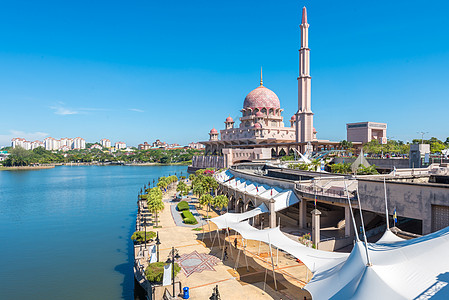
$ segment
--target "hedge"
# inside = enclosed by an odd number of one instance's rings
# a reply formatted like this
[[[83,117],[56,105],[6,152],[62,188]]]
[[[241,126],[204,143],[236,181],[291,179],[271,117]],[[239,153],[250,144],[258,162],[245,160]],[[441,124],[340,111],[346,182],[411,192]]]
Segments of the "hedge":
[[[132,240],[137,242],[141,243],[145,241],[145,231],[135,231],[131,237]],[[146,240],[149,241],[150,239],[154,239],[156,237],[156,233],[152,231],[147,231],[146,234]]]
[[[180,201],[177,205],[178,211],[182,211],[189,210],[189,204],[185,201]]]
[[[193,215],[190,211],[182,211],[181,215],[185,224],[196,224],[198,223],[194,216]]]
[[[148,281],[153,282],[161,282],[163,277],[164,267],[164,266],[168,264],[164,262],[157,262],[153,263],[150,263],[145,270],[145,275]],[[174,266],[175,272],[175,276],[178,274],[181,269],[177,263],[175,263]]]

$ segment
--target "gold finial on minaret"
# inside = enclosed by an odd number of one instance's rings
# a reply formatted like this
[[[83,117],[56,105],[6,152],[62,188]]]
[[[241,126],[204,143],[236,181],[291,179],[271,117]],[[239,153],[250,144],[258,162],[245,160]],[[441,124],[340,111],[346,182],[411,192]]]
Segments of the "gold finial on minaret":
[[[262,68],[261,66],[260,77],[260,86],[263,86],[263,81],[262,72]]]

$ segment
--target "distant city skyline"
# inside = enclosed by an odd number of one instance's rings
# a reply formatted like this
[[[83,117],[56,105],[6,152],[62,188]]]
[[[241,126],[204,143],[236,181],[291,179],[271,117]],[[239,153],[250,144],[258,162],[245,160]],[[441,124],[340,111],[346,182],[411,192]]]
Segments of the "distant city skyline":
[[[226,117],[231,116],[238,123],[238,113],[247,94],[258,86],[260,65],[264,71],[264,84],[279,96],[284,118],[288,119],[297,111],[297,90],[299,35],[302,7],[307,6],[310,29],[312,92],[312,107],[318,138],[338,141],[346,139],[346,123],[369,121],[388,123],[388,138],[411,141],[422,136],[416,132],[427,132],[423,138],[435,137],[445,140],[449,132],[444,126],[449,105],[449,90],[447,86],[449,63],[449,19],[445,16],[449,5],[446,1],[421,2],[415,1],[377,1],[375,5],[351,1],[285,1],[278,3],[267,1],[255,1],[216,3],[161,2],[149,3],[79,2],[74,6],[54,1],[43,1],[36,3],[6,2],[0,14],[0,26],[9,30],[0,32],[2,43],[0,51],[0,105],[2,112],[0,131],[0,146],[10,146],[12,138],[19,137],[35,141],[51,136],[81,136],[88,142],[99,142],[103,137],[133,146],[158,139],[183,145],[198,141],[206,141],[211,127],[222,128]]]

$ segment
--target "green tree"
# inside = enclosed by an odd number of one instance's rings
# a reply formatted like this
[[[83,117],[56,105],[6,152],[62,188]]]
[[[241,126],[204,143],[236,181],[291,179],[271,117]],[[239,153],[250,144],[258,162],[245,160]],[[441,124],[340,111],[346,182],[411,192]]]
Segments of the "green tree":
[[[226,195],[218,195],[218,196],[214,198],[212,204],[215,208],[220,210],[228,206],[229,200]]]
[[[361,163],[356,171],[356,174],[359,175],[372,175],[379,174],[379,172],[377,170],[375,165],[372,165],[368,167],[364,167]]]
[[[147,200],[148,210],[154,212],[155,214],[156,226],[158,226],[158,213],[164,209],[164,204],[162,200],[162,192],[160,188],[156,187],[149,190],[148,196]]]
[[[207,220],[209,216],[208,215],[210,209],[210,205],[213,203],[214,199],[210,194],[205,194],[200,197],[199,201],[201,205],[207,206]]]

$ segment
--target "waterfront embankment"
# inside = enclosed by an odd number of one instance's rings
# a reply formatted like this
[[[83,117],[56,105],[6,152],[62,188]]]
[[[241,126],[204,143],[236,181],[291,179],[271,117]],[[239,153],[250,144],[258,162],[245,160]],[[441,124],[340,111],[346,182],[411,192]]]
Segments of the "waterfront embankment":
[[[50,169],[55,167],[55,165],[41,165],[37,166],[14,166],[10,167],[0,166],[0,171],[12,171],[29,170],[37,170],[46,169]]]

